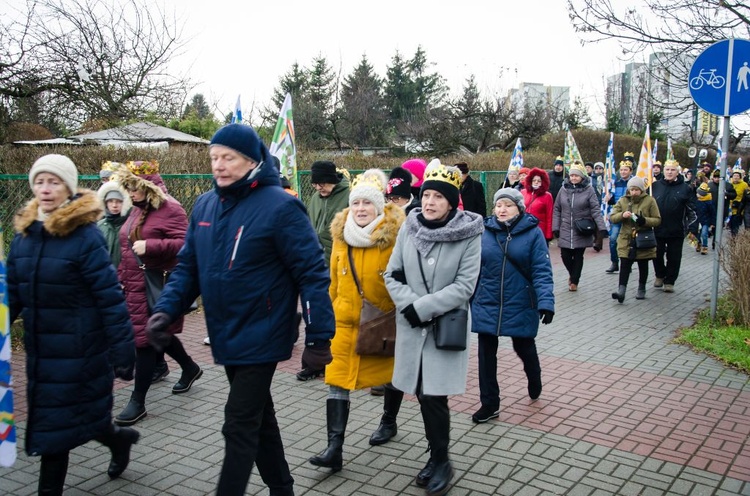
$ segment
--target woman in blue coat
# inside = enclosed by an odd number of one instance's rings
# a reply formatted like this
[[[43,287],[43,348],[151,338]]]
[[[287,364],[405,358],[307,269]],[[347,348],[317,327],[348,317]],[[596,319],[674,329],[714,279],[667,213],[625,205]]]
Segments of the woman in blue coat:
[[[104,238],[95,223],[102,213],[101,203],[94,191],[77,189],[78,170],[69,158],[61,155],[46,155],[36,161],[28,175],[34,197],[15,218],[16,235],[12,242],[8,258],[8,277],[10,322],[22,315],[26,357],[28,416],[24,447],[29,456],[42,456],[38,495],[62,495],[70,450],[95,439],[110,448],[113,457],[107,472],[112,479],[118,477],[128,465],[131,445],[138,440],[139,433],[132,429],[115,427],[111,421],[113,377],[132,380],[135,361],[134,337],[125,302]]]
[[[525,212],[522,193],[512,188],[502,188],[494,194],[494,215],[485,219],[485,230],[482,237],[481,266],[479,280],[471,303],[472,321],[472,331],[478,334],[479,380],[481,407],[471,418],[476,423],[482,423],[499,416],[500,397],[497,376],[497,352],[499,335],[512,337],[514,350],[523,363],[528,382],[528,394],[533,401],[540,396],[542,388],[540,365],[535,343],[539,322],[550,324],[554,315],[554,301],[552,271],[547,244],[541,230],[537,228],[538,220]]]

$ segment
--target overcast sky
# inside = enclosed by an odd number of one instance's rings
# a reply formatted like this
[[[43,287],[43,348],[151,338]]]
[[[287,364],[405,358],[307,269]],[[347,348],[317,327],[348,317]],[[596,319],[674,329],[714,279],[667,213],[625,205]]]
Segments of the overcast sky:
[[[310,1],[294,0],[254,2],[231,0],[163,0],[168,9],[174,9],[185,20],[185,34],[190,40],[180,63],[198,85],[195,92],[203,93],[209,103],[217,103],[223,112],[230,112],[239,94],[246,117],[254,102],[261,104],[268,102],[281,77],[296,62],[308,68],[315,56],[323,55],[334,69],[347,76],[365,53],[377,73],[382,77],[397,49],[404,58],[410,58],[421,44],[436,73],[444,75],[453,95],[460,94],[464,81],[473,73],[484,95],[503,94],[523,81],[571,88],[571,97],[580,96],[590,105],[592,117],[599,123],[603,122],[605,77],[623,71],[624,63],[617,59],[618,49],[614,42],[582,46],[569,21],[565,0],[506,2],[466,0],[451,3],[417,0],[382,0],[378,2],[358,2],[331,0]]]

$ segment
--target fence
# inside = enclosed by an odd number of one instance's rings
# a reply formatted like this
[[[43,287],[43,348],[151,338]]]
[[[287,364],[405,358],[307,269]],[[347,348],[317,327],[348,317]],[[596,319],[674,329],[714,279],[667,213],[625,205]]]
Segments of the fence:
[[[27,175],[0,175],[0,226],[5,232],[4,237],[4,246],[6,254],[13,235],[13,218],[16,212],[24,206],[33,196],[30,189]],[[192,210],[194,203],[198,196],[212,188],[213,180],[211,174],[164,174],[162,177],[170,194],[182,204],[189,216]],[[502,184],[506,176],[506,171],[482,171],[473,173],[472,176],[483,184],[488,205],[490,206],[493,194]],[[298,179],[300,199],[306,203],[315,192],[310,181],[310,171],[298,171]],[[96,190],[101,184],[99,177],[92,175],[79,176],[79,187]],[[349,171],[352,177],[363,171]]]

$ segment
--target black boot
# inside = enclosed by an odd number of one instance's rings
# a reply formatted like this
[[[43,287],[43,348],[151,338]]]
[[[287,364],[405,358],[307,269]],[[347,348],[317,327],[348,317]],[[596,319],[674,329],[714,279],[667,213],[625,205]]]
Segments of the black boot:
[[[420,395],[419,400],[426,433],[430,448],[431,456],[430,460],[434,466],[426,486],[426,495],[431,496],[442,496],[449,490],[454,473],[448,454],[450,423],[450,414],[446,396],[434,396]],[[418,485],[426,479],[424,472],[429,472],[430,461],[427,466],[419,473],[415,481]]]
[[[607,273],[614,273],[619,271],[619,266],[618,262],[612,262],[609,268],[604,271]]]
[[[416,485],[420,487],[425,487],[429,482],[432,478],[434,473],[435,468],[435,464],[431,456],[423,469],[416,475],[415,481]]]
[[[625,298],[626,286],[621,284],[618,288],[617,292],[613,292],[611,295],[613,299],[616,299],[619,303],[623,303],[623,302]]]
[[[333,473],[342,470],[343,460],[343,445],[346,427],[348,421],[350,401],[346,400],[328,399],[326,404],[328,441],[328,446],[323,452],[309,459],[310,463],[315,466],[331,468]]]
[[[114,423],[120,426],[128,426],[133,425],[140,420],[146,417],[147,413],[145,407],[145,394],[133,391],[129,402],[120,414],[116,416]]]
[[[384,398],[384,412],[379,426],[369,439],[369,444],[374,446],[384,444],[394,437],[397,433],[397,416],[403,399],[404,393],[396,389],[391,384],[385,385]]]
[[[68,465],[69,453],[64,453],[49,455],[42,455],[41,459],[40,474],[38,486],[38,496],[62,496]]]
[[[130,456],[130,451],[133,444],[136,444],[140,436],[139,432],[131,428],[115,426],[113,425],[109,433],[99,438],[98,441],[108,447],[111,451],[112,457],[107,473],[111,479],[116,479],[122,474],[129,464]]]
[[[637,290],[635,298],[639,300],[642,300],[646,298],[646,285],[644,284],[639,284]]]

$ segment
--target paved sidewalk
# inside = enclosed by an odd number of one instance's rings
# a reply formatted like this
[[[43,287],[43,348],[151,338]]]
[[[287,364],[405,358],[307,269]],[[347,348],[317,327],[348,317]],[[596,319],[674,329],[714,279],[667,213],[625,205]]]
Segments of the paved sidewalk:
[[[544,388],[541,398],[532,403],[527,396],[525,376],[508,340],[501,340],[499,371],[502,398],[500,419],[479,425],[471,423],[470,415],[479,405],[474,338],[467,394],[451,398],[452,426],[450,452],[457,470],[451,495],[750,495],[750,381],[748,377],[671,341],[677,328],[691,324],[696,310],[709,305],[713,256],[700,256],[686,244],[680,277],[674,295],[652,288],[652,266],[646,301],[635,301],[636,269],[624,304],[620,305],[609,297],[617,285],[617,276],[603,273],[609,262],[609,253],[588,251],[578,293],[567,292],[567,276],[554,243],[550,250],[555,271],[557,311],[553,324],[541,327],[537,343],[542,361]],[[119,480],[110,481],[105,473],[110,454],[94,442],[72,451],[65,495],[207,495],[214,491],[223,455],[222,420],[227,384],[223,369],[213,364],[209,348],[201,343],[205,334],[202,314],[188,315],[182,339],[189,353],[206,369],[204,375],[187,395],[170,395],[172,384],[177,380],[179,368],[170,361],[171,375],[148,392],[148,418],[136,425],[142,436],[128,469]],[[308,458],[325,448],[325,403],[327,388],[321,380],[304,383],[295,380],[301,349],[298,343],[292,360],[280,364],[272,389],[297,495],[423,495],[412,479],[428,458],[418,403],[408,395],[399,416],[399,435],[383,447],[369,447],[368,440],[382,413],[382,400],[362,391],[354,393],[344,452],[344,470],[332,475],[307,463]],[[35,495],[40,459],[27,457],[19,448],[19,459],[13,469],[0,469],[0,494]],[[14,356],[20,446],[24,438],[25,412],[23,356]],[[115,414],[126,404],[133,384],[117,383]],[[268,494],[256,471],[247,494]]]

